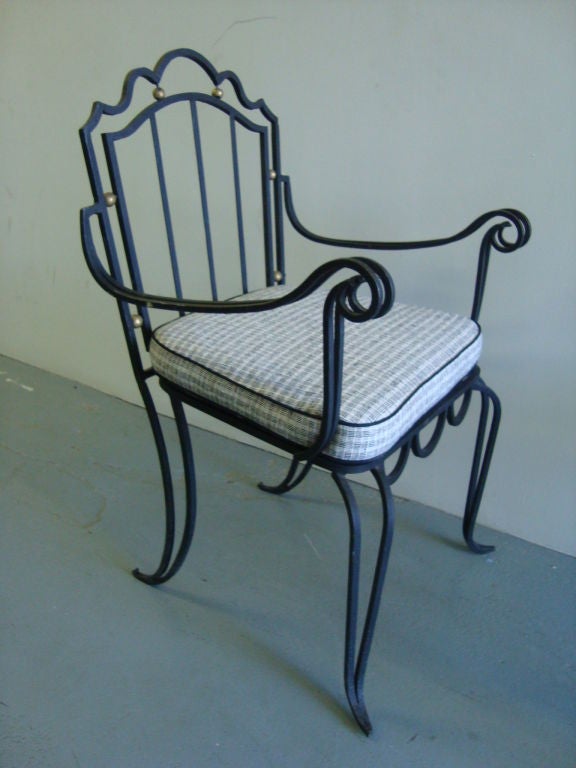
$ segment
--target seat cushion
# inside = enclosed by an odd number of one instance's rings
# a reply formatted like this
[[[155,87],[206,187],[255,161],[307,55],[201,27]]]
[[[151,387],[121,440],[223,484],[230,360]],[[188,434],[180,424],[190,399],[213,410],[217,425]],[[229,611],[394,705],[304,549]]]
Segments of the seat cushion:
[[[305,299],[280,309],[234,315],[190,314],[155,329],[150,348],[152,366],[161,377],[301,446],[311,446],[319,432],[323,398],[322,312],[327,291],[321,289]],[[341,409],[337,433],[323,453],[343,461],[356,462],[370,460],[387,452],[428,410],[443,398],[478,362],[482,343],[481,328],[471,320],[439,311],[397,303],[385,317],[362,323],[345,322],[344,366]],[[288,290],[284,285],[248,294],[251,299],[270,298]]]

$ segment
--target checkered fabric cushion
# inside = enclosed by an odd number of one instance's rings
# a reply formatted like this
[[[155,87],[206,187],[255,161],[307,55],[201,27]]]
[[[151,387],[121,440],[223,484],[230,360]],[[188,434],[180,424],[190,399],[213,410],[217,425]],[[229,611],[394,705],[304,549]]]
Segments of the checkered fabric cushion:
[[[150,349],[152,365],[159,375],[188,391],[217,404],[301,446],[311,446],[319,431],[323,392],[322,312],[326,291],[318,290],[310,297],[280,309],[234,315],[191,314],[165,324],[155,331]],[[362,323],[345,322],[345,354],[342,399],[338,431],[324,453],[341,460],[354,462],[372,459],[389,450],[413,424],[441,399],[474,367],[480,356],[482,341],[480,326],[469,319],[419,307],[397,304],[382,318]],[[288,290],[283,286],[250,293],[250,299],[270,298]]]

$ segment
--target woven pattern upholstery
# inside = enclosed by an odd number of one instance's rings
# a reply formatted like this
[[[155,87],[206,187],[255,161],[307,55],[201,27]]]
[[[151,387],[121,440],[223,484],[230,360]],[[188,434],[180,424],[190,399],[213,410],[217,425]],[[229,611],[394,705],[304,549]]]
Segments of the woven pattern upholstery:
[[[327,291],[320,290],[304,300],[279,309],[235,315],[192,314],[168,323],[155,330],[150,349],[152,364],[159,375],[186,390],[242,416],[301,446],[310,446],[318,434],[322,410],[323,383],[322,312]],[[357,324],[345,322],[345,354],[341,409],[338,430],[324,453],[337,459],[352,462],[370,460],[388,451],[419,418],[447,394],[478,362],[483,338],[479,326],[469,319],[425,308],[396,304],[384,318]],[[250,298],[269,298],[287,290],[283,286],[250,293]]]

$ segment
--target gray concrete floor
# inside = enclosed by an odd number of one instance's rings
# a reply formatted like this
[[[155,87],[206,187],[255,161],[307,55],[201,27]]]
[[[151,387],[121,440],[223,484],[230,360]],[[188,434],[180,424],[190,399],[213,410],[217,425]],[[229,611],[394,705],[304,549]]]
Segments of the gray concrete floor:
[[[397,528],[379,624],[367,675],[366,696],[376,731],[366,739],[349,717],[341,680],[347,530],[344,509],[328,475],[317,471],[289,497],[269,497],[256,489],[258,478],[278,479],[287,463],[280,458],[195,429],[194,434],[199,480],[200,511],[196,537],[188,561],[174,580],[162,588],[145,587],[130,576],[132,566],[152,567],[158,554],[161,528],[160,485],[144,411],[90,389],[5,358],[0,358],[0,581],[2,592],[0,623],[0,765],[4,768],[163,768],[215,766],[323,767],[328,766],[574,768],[576,761],[574,560],[508,536],[481,529],[481,539],[498,545],[495,553],[477,558],[460,545],[457,519],[399,499]],[[358,486],[368,543],[377,540],[378,506],[374,491]]]

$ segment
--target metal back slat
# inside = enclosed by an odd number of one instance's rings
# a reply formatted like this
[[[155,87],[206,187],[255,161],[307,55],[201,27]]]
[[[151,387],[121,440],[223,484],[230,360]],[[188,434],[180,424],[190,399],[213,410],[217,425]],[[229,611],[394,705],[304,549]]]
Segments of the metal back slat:
[[[156,114],[153,112],[150,116],[150,124],[153,142],[154,152],[159,183],[165,225],[169,251],[172,273],[176,295],[179,299],[183,297],[180,275],[171,216],[163,162],[157,123]]]
[[[240,179],[236,130],[236,122],[233,114],[230,114],[230,127],[234,181],[238,235],[241,272],[242,288],[243,294],[248,291],[245,241],[243,219]]]
[[[210,222],[206,186],[206,180],[203,160],[201,139],[199,126],[197,106],[195,101],[191,100],[190,103],[196,158],[201,200],[207,254],[209,269],[211,290],[213,299],[217,300],[218,296]]]

